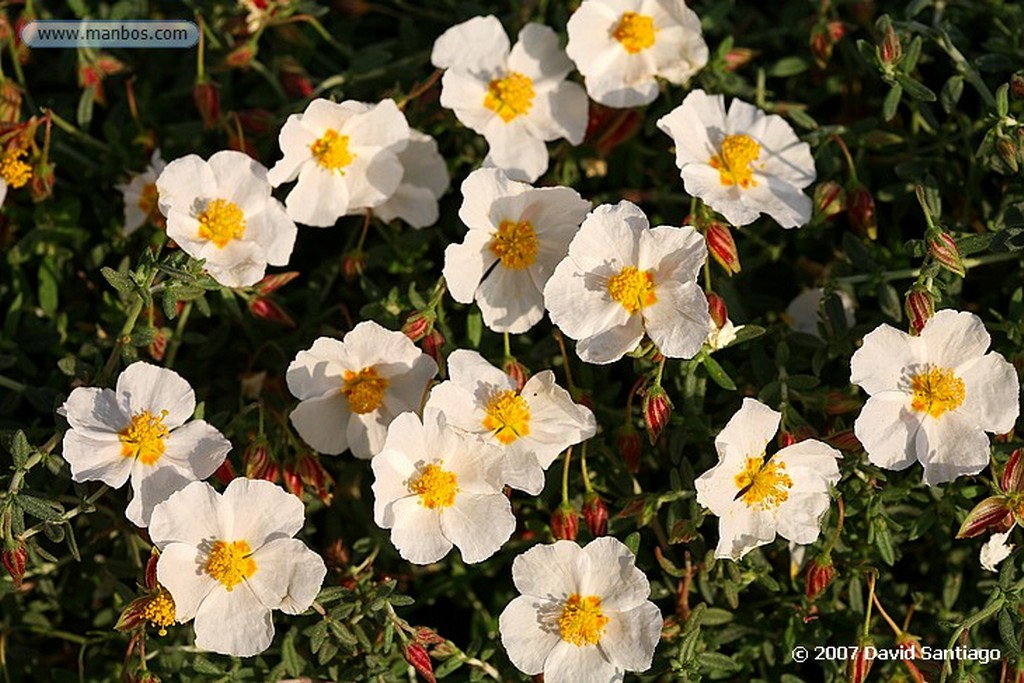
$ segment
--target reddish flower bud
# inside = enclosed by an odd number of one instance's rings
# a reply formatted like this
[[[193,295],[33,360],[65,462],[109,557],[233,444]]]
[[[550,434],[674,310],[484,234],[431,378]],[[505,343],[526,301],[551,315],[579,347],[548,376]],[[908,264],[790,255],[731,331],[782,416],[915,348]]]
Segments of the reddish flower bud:
[[[277,273],[267,275],[253,286],[262,296],[273,292],[281,288],[300,275],[300,271],[287,271],[289,272]]]
[[[902,57],[902,45],[900,40],[891,25],[886,27],[885,34],[879,52],[879,56],[884,65],[892,65],[898,62]]]
[[[411,340],[415,343],[423,339],[433,328],[434,321],[436,317],[432,311],[415,311],[408,316],[403,324],[401,331]]]
[[[445,341],[444,337],[438,329],[434,328],[421,340],[422,350],[436,362],[440,365],[442,352]]]
[[[299,475],[303,483],[311,488],[325,505],[330,505],[333,497],[331,490],[334,483],[333,477],[327,472],[318,456],[310,452],[300,456],[297,465]]]
[[[935,312],[935,297],[926,289],[914,287],[905,296],[905,311],[909,322],[911,335],[918,335]]]
[[[404,647],[404,656],[406,660],[417,672],[421,677],[429,683],[437,683],[433,671],[431,659],[425,648],[419,642],[411,642]]]
[[[313,84],[308,75],[299,63],[295,59],[287,58],[282,65],[281,78],[281,83],[285,90],[291,97],[301,99],[309,98],[313,93],[315,89]]]
[[[1024,99],[1024,71],[1018,71],[1011,75],[1010,82],[1010,91],[1016,99]]]
[[[242,127],[243,131],[248,134],[264,134],[271,130],[275,125],[273,116],[268,110],[255,108],[257,109],[251,109],[235,111],[234,115]]]
[[[848,392],[838,391],[829,391],[823,411],[828,415],[841,415],[859,410],[862,404],[861,400],[856,396],[851,396]]]
[[[246,477],[252,479],[264,479],[270,481],[277,481],[277,469],[275,464],[271,459],[266,440],[259,438],[249,444],[243,457],[243,465]],[[273,472],[269,469],[274,465]]]
[[[521,391],[529,378],[530,373],[528,369],[514,358],[507,358],[503,365],[503,369],[507,375],[513,379],[516,383],[516,390]]]
[[[713,221],[708,226],[705,233],[708,252],[726,271],[730,276],[741,271],[741,266],[736,245],[734,241],[730,228],[726,225],[717,221]]]
[[[585,496],[583,507],[583,516],[588,529],[593,537],[606,536],[609,516],[607,505],[596,493],[591,492]]]
[[[0,123],[15,123],[20,121],[23,96],[21,89],[13,79],[5,79],[0,85]]]
[[[616,432],[616,446],[623,458],[629,471],[635,473],[639,471],[642,457],[642,440],[640,435],[631,422],[625,422]]]
[[[1021,456],[1022,452],[1019,447],[1012,452],[1003,470],[1000,482],[1002,491],[1007,494],[1020,493],[1024,487],[1024,463]]]
[[[824,181],[815,187],[813,199],[814,213],[822,220],[832,220],[847,209],[847,198],[845,190],[837,183],[833,181]]]
[[[870,657],[868,648],[873,646],[873,641],[867,637],[858,638],[856,655],[847,661],[847,683],[864,683],[867,679],[867,677],[873,663],[873,657]]]
[[[646,430],[651,444],[653,445],[669,422],[673,406],[671,401],[662,387],[655,385],[648,388],[645,393],[642,404],[642,411]]]
[[[282,474],[282,478],[285,488],[296,496],[301,500],[303,496],[303,483],[294,464],[289,462],[283,467]]]
[[[863,450],[863,446],[856,437],[852,429],[848,429],[833,433],[825,437],[825,441],[832,446],[844,452],[857,452]]]
[[[707,292],[706,296],[708,303],[709,313],[714,323],[718,328],[722,328],[726,323],[728,319],[728,309],[722,297],[713,292]]]
[[[343,255],[342,266],[342,272],[346,281],[352,281],[358,278],[364,271],[366,263],[366,258],[364,253],[360,251],[353,251]]]
[[[281,468],[279,464],[275,462],[270,462],[267,466],[262,477],[262,479],[276,483],[281,473]]]
[[[213,474],[219,482],[226,485],[236,478],[237,475],[232,463],[229,459],[225,459]]]
[[[725,71],[734,72],[741,68],[750,62],[758,54],[751,49],[740,47],[733,47],[725,56]]]
[[[154,590],[158,587],[157,571],[158,563],[160,555],[158,549],[152,548],[150,557],[147,561],[144,576],[144,584],[148,590]]]
[[[262,297],[253,298],[249,303],[249,310],[255,316],[273,322],[285,325],[289,327],[296,327],[296,324],[287,312],[271,299]]]
[[[955,241],[952,236],[941,230],[932,230],[925,236],[930,255],[946,269],[962,277],[966,274],[961,255]]]
[[[553,537],[557,540],[576,540],[578,533],[578,513],[571,503],[565,502],[552,514],[550,521],[550,526]]]
[[[168,328],[157,328],[152,342],[147,348],[151,358],[159,362],[163,359],[171,332]]]
[[[957,533],[955,537],[959,539],[976,537],[987,531],[1004,525],[1008,516],[1012,524],[1013,515],[1010,503],[1010,499],[1005,496],[991,496],[978,503],[967,515]]]
[[[232,68],[247,68],[255,56],[257,51],[257,45],[255,41],[248,41],[238,45],[229,53],[225,59],[225,64]]]
[[[875,203],[872,195],[866,186],[859,184],[849,190],[847,197],[847,217],[851,225],[858,234],[865,235],[872,240],[877,239],[877,223],[875,213]]]
[[[794,434],[788,431],[782,431],[779,435],[778,440],[780,450],[781,449],[786,448],[796,443],[796,439]]]
[[[830,21],[819,23],[812,28],[810,39],[810,47],[816,63],[820,68],[824,69],[831,57],[835,44],[845,35],[845,28],[841,21]]]
[[[28,556],[27,549],[23,541],[18,539],[11,542],[15,545],[8,545],[0,555],[0,560],[12,578],[14,583],[15,588],[20,588],[24,577]]]
[[[192,92],[194,102],[202,120],[204,129],[209,130],[215,128],[220,118],[220,104],[218,86],[213,81],[204,80],[195,82]]]
[[[426,645],[444,643],[444,638],[439,635],[436,631],[427,627],[416,627],[415,637],[416,641]]]
[[[836,571],[830,557],[825,556],[820,556],[811,562],[806,573],[805,584],[806,582],[805,595],[809,600],[814,601],[831,583],[836,575]]]
[[[635,135],[640,128],[643,120],[638,111],[634,109],[621,109],[607,107],[591,102],[588,126],[585,138],[587,142],[595,147],[602,155],[606,155],[612,150]]]

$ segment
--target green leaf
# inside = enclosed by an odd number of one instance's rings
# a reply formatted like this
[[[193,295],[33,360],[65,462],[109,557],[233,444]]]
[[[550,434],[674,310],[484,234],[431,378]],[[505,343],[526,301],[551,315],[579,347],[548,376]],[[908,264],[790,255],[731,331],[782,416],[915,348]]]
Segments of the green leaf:
[[[224,673],[223,669],[207,659],[197,655],[192,662],[192,666],[195,672],[212,675],[219,675]]]
[[[443,678],[450,674],[462,666],[465,662],[464,658],[456,655],[451,657],[436,667],[434,673],[436,678]]]
[[[123,294],[130,294],[134,291],[135,285],[127,274],[120,272],[109,267],[101,267],[101,273],[108,283],[118,291]]]
[[[472,348],[478,349],[481,342],[483,325],[481,315],[478,310],[474,310],[469,313],[466,320],[467,334],[467,340]]]
[[[697,659],[702,669],[710,673],[728,673],[740,670],[741,666],[728,656],[714,652],[704,652],[697,655]]]
[[[47,316],[52,317],[57,313],[59,298],[59,287],[55,265],[52,258],[45,258],[40,262],[38,272],[38,298],[40,307]]]
[[[1016,657],[1020,651],[1020,646],[1016,634],[1015,621],[1009,609],[1003,608],[999,613],[997,621],[999,633],[1002,640],[1010,655]]]
[[[888,121],[894,117],[898,106],[901,100],[903,92],[902,86],[898,84],[892,85],[883,102],[882,113],[883,120]]]
[[[79,100],[76,114],[79,127],[83,129],[87,129],[92,119],[95,100],[95,91],[93,87],[87,87],[83,89]]]
[[[955,109],[959,101],[963,91],[964,78],[960,75],[954,75],[947,80],[940,92],[940,102],[942,107],[947,114],[952,113]]]
[[[705,610],[701,620],[702,625],[713,626],[721,625],[732,621],[734,617],[733,613],[721,608],[710,607]]]
[[[879,303],[882,313],[896,322],[901,322],[903,312],[901,299],[894,286],[889,283],[883,283],[879,288]]]
[[[769,67],[766,72],[769,77],[785,78],[794,76],[804,72],[808,69],[808,62],[801,58],[796,56],[788,56],[779,60]]]
[[[710,378],[717,384],[724,389],[731,391],[737,390],[737,385],[719,363],[706,353],[700,358]]]
[[[1009,108],[1009,83],[1004,83],[996,90],[996,108],[998,116],[1001,118],[1007,117]]]
[[[931,102],[937,99],[935,93],[922,83],[903,73],[897,72],[895,76],[897,81],[910,96],[919,101]]]
[[[640,541],[640,536],[639,532],[633,532],[626,538],[624,543],[630,550],[635,556],[638,552]]]
[[[320,621],[304,633],[310,638],[309,644],[312,653],[316,654],[327,639],[327,622]]]
[[[922,36],[916,35],[911,41],[904,52],[904,56],[902,61],[899,66],[905,73],[909,73],[914,70],[921,53],[922,45]]]
[[[875,544],[879,551],[881,558],[887,565],[892,566],[895,562],[895,553],[890,532],[888,526],[884,520],[878,520],[875,525]]]
[[[26,513],[45,522],[59,523],[63,522],[63,507],[58,503],[52,503],[36,497],[27,495],[22,493],[13,498],[15,504],[19,507]]]
[[[736,336],[725,348],[732,347],[759,337],[766,333],[766,328],[756,325],[749,324],[742,326],[736,330]]]
[[[816,387],[820,384],[820,379],[812,375],[796,374],[787,377],[786,381],[789,388],[799,391],[812,389]]]
[[[22,430],[17,430],[14,435],[8,448],[13,458],[15,468],[21,468],[31,455],[32,448]]]
[[[292,677],[296,677],[302,674],[305,662],[301,657],[298,652],[295,645],[295,630],[291,630],[282,642],[281,649],[281,661],[287,673]]]

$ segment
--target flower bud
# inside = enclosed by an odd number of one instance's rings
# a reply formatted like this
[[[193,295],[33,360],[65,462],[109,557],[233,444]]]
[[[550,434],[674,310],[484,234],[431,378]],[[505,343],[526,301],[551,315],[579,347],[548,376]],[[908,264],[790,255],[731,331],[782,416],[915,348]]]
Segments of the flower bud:
[[[313,93],[315,89],[313,84],[308,75],[298,61],[292,58],[287,58],[282,62],[281,73],[281,83],[288,95],[294,98],[301,99],[309,98]]]
[[[144,584],[148,590],[155,590],[159,584],[158,583],[157,571],[160,554],[158,550],[154,547],[151,551],[150,557],[148,558],[144,574]]]
[[[553,537],[557,540],[576,540],[578,533],[578,513],[571,503],[566,502],[561,504],[552,515],[550,521],[550,526]]]
[[[741,271],[741,266],[736,245],[731,232],[728,226],[717,221],[713,221],[708,226],[705,233],[705,237],[708,251],[711,255],[726,271],[730,276]]]
[[[352,251],[345,254],[342,261],[342,272],[345,280],[350,282],[358,278],[364,271],[366,263],[366,257],[364,253],[360,251]]]
[[[662,387],[655,385],[648,388],[643,398],[642,409],[645,427],[651,444],[655,444],[658,438],[668,423],[671,416],[673,404]]]
[[[506,359],[503,365],[503,369],[507,375],[515,381],[516,385],[516,391],[521,391],[529,378],[530,374],[529,370],[523,365],[515,359],[510,357]]]
[[[266,109],[255,108],[235,111],[234,115],[242,127],[243,131],[247,134],[255,135],[259,135],[267,133],[275,126],[273,115]]]
[[[229,484],[237,475],[233,466],[233,465],[229,459],[225,459],[214,473],[215,478],[222,484]]]
[[[1010,91],[1016,99],[1024,99],[1024,70],[1013,73],[1009,81],[1010,87]]]
[[[596,148],[602,155],[606,155],[614,149],[634,136],[641,127],[643,119],[636,109],[621,109],[608,107],[591,102],[590,112],[585,140]]]
[[[721,296],[713,292],[707,292],[706,296],[708,303],[709,313],[714,323],[718,328],[722,328],[728,320],[728,311],[725,303]]]
[[[812,30],[810,37],[810,46],[812,54],[818,67],[824,69],[830,60],[835,45],[845,34],[845,28],[841,21],[819,22]]]
[[[276,481],[276,468],[274,469],[273,476],[267,476],[271,473],[269,467],[274,464],[271,459],[269,454],[267,442],[265,438],[257,438],[250,443],[245,452],[243,458],[243,465],[246,477],[252,479],[265,479],[269,481]]]
[[[417,672],[423,679],[429,683],[435,683],[436,680],[433,671],[431,659],[425,648],[419,643],[414,641],[409,643],[405,646],[403,654],[406,660]]]
[[[262,296],[271,293],[281,288],[300,275],[300,271],[289,271],[281,273],[268,274],[253,286]]]
[[[7,545],[2,553],[0,553],[0,559],[13,580],[15,588],[21,587],[26,568],[28,555],[26,546],[22,540],[18,539],[11,541],[11,545]]]
[[[952,236],[941,230],[932,230],[925,236],[929,252],[938,263],[951,272],[964,277],[966,273],[960,253],[955,241]]]
[[[729,72],[734,72],[751,62],[757,53],[749,48],[737,47],[732,47],[724,57],[725,65],[725,70]]]
[[[160,362],[164,357],[171,332],[168,328],[156,328],[153,340],[148,346],[147,350],[151,358],[156,361]]]
[[[867,679],[867,677],[873,663],[873,658],[868,656],[869,652],[868,648],[873,648],[873,641],[869,638],[865,636],[858,639],[856,652],[855,656],[847,661],[847,683],[864,683]]]
[[[987,531],[1003,531],[1008,519],[1012,526],[1013,516],[1010,499],[1005,496],[991,496],[976,504],[964,520],[956,535],[957,539],[971,538],[978,536]]]
[[[256,317],[284,325],[290,327],[296,327],[296,323],[287,312],[271,299],[263,297],[258,297],[250,300],[248,307],[251,313]]]
[[[877,225],[875,211],[875,203],[872,195],[866,186],[859,184],[849,190],[847,197],[847,218],[851,225],[858,234],[865,235],[872,240],[877,239]]]
[[[848,392],[842,391],[831,391],[827,394],[824,412],[828,415],[840,415],[858,411],[862,405],[862,401],[855,395],[851,396]]]
[[[884,65],[888,66],[893,65],[901,59],[903,54],[901,41],[890,24],[886,28],[885,34],[879,52],[879,56]]]
[[[436,317],[432,311],[415,311],[406,318],[401,330],[409,339],[415,343],[423,339],[433,328],[433,324]]]
[[[825,181],[817,185],[814,190],[813,202],[814,212],[817,217],[822,220],[832,220],[847,209],[847,198],[845,190],[837,183],[833,181]]]
[[[333,477],[327,471],[316,454],[309,452],[300,456],[297,465],[299,475],[303,483],[311,488],[325,505],[330,505],[333,497],[331,490],[334,483]]]
[[[625,422],[616,432],[616,446],[623,458],[629,471],[635,473],[639,471],[642,457],[642,442],[641,437],[631,422]]]
[[[282,474],[282,480],[286,489],[301,500],[303,496],[303,483],[294,464],[290,462],[283,467]]]
[[[442,351],[445,341],[444,337],[438,329],[434,328],[421,340],[422,350],[429,356],[440,366],[441,360]]]
[[[594,538],[606,535],[609,515],[607,505],[596,493],[590,492],[585,497],[583,507],[583,516],[588,529]]]
[[[806,573],[806,584],[805,595],[809,600],[814,601],[832,582],[836,574],[834,566],[830,557],[826,556],[820,556],[811,562]]]
[[[247,41],[238,45],[229,53],[225,59],[225,64],[232,68],[247,68],[255,56],[257,51],[257,45],[255,41]]]
[[[1011,454],[1004,468],[1000,481],[1000,487],[1003,492],[1009,494],[1016,493],[1020,493],[1024,487],[1024,462],[1022,462],[1022,452],[1020,448],[1016,448]]]
[[[23,96],[21,89],[15,81],[11,79],[4,79],[0,85],[0,123],[15,123],[20,121]]]
[[[205,130],[215,129],[220,117],[220,103],[218,87],[213,81],[204,79],[196,82],[193,87],[192,92],[193,100],[200,115]]]
[[[910,324],[910,331],[912,335],[919,335],[928,321],[935,314],[935,297],[926,289],[914,287],[905,296],[905,311]]]

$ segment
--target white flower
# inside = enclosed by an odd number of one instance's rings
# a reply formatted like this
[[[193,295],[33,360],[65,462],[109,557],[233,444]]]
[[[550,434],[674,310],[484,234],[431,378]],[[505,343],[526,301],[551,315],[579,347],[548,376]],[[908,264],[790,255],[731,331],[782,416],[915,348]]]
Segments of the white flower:
[[[458,216],[470,229],[462,243],[449,245],[445,252],[444,276],[453,298],[462,303],[477,301],[485,324],[494,331],[516,333],[526,332],[544,316],[543,289],[558,263],[565,257],[569,244],[591,206],[573,189],[565,187],[534,188],[527,184],[511,180],[498,169],[480,169],[470,174],[462,184],[463,202]]]
[[[734,98],[726,115],[723,95],[709,95],[702,90],[695,90],[686,97],[681,105],[658,121],[658,127],[674,139],[676,159],[687,193],[702,200],[734,225],[741,226],[754,222],[762,212],[769,215],[785,228],[799,227],[809,222],[812,212],[811,199],[801,191],[815,180],[816,172],[809,145],[799,140],[789,125],[779,115],[767,115],[751,104]]]
[[[709,325],[709,330],[706,342],[709,348],[709,352],[713,352],[727,347],[736,340],[738,331],[742,329],[745,325],[735,326],[728,317],[720,328],[711,318]]]
[[[303,113],[289,116],[278,137],[284,157],[270,170],[268,177],[274,187],[298,179],[285,201],[288,213],[293,220],[310,226],[325,227],[333,225],[340,217],[357,210],[381,206],[398,188],[404,174],[398,155],[408,144],[410,132],[406,119],[393,100],[387,99],[375,105],[349,100],[339,103],[318,99],[311,102]]]
[[[290,415],[291,422],[304,441],[321,453],[338,454],[349,448],[357,458],[369,459],[382,448],[390,421],[405,411],[418,411],[423,401],[429,380],[437,373],[436,363],[421,351],[401,332],[391,331],[370,320],[356,325],[341,341],[326,337],[318,338],[308,350],[300,351],[288,368],[286,377],[289,391],[301,401]]]
[[[1003,533],[993,534],[990,538],[981,548],[979,559],[981,565],[985,570],[996,573],[998,565],[1009,556],[1015,545],[1007,542],[1009,536],[1013,528]]]
[[[573,65],[560,48],[557,35],[551,28],[534,23],[526,24],[519,34],[519,41],[510,49],[508,37],[496,16],[474,18],[450,28],[434,43],[431,59],[433,66],[447,70],[442,79],[441,105],[454,111],[460,122],[485,137],[491,150],[483,164],[503,169],[514,179],[533,182],[547,170],[549,161],[546,141],[564,138],[575,146],[583,141],[588,118],[588,100],[582,87],[565,79]]]
[[[822,319],[821,304],[824,293],[824,288],[809,288],[802,292],[790,302],[783,316],[784,321],[795,331],[821,338],[818,328],[819,319]],[[856,304],[851,295],[838,288],[835,292],[839,298],[843,309],[847,329],[852,328],[856,324],[855,314]]]
[[[675,358],[692,358],[701,348],[708,334],[710,317],[706,298],[695,280],[707,255],[704,238],[691,227],[650,227],[647,218],[639,208],[626,200],[616,205],[601,205],[588,216],[570,245],[568,255],[557,267],[544,290],[544,300],[552,321],[568,336],[578,340],[577,353],[583,361],[598,364],[611,363],[636,347],[646,333],[664,356]]]
[[[133,496],[126,510],[126,517],[137,526],[146,527],[155,506],[189,483],[212,475],[224,460],[231,447],[230,442],[214,427],[202,420],[189,421],[196,407],[195,394],[186,380],[173,371],[142,362],[134,362],[118,378],[116,390],[88,387],[75,388],[61,408],[71,427],[64,435],[63,456],[70,465],[75,482],[98,480],[118,489],[131,477]]]
[[[970,313],[943,309],[928,321],[917,338],[884,324],[869,333],[851,359],[851,382],[860,386],[870,396],[857,419],[853,429],[875,466],[901,471],[918,460],[924,465],[923,481],[930,486],[980,472],[990,461],[990,444],[986,432],[1002,433],[1012,429],[1019,413],[1019,385],[1015,369],[997,352],[986,353],[991,340],[981,319]]]
[[[820,523],[830,504],[830,487],[838,482],[840,476],[837,461],[841,456],[838,451],[817,440],[805,440],[782,449],[766,458],[766,445],[777,433],[781,418],[780,413],[751,398],[745,398],[740,409],[721,431],[715,441],[719,462],[695,481],[698,502],[720,518],[718,544],[714,557],[738,559],[754,548],[772,542],[778,534],[790,541],[805,545],[814,542],[820,532]]]
[[[167,165],[160,156],[160,150],[156,149],[153,153],[149,164],[144,172],[132,175],[128,183],[115,186],[123,195],[125,206],[123,235],[130,235],[147,222],[157,210],[157,189],[156,182],[158,177]]]
[[[553,372],[546,370],[532,376],[520,391],[516,391],[516,382],[503,371],[491,365],[478,352],[459,349],[447,357],[450,380],[433,387],[425,408],[436,408],[444,413],[449,425],[477,435],[500,450],[504,464],[504,483],[537,496],[544,486],[544,472],[566,447],[592,437],[596,431],[594,415],[589,409],[573,402],[568,392],[556,384]]]
[[[300,540],[292,538],[304,525],[304,509],[301,500],[268,481],[235,478],[220,495],[206,482],[194,482],[155,508],[149,535],[161,552],[157,567],[157,578],[173,597],[177,622],[185,623],[194,618],[197,648],[239,657],[254,656],[270,647],[274,634],[271,612],[276,609],[295,616],[309,608],[319,591],[327,572],[323,560]]]
[[[439,152],[434,138],[411,128],[408,146],[397,156],[403,168],[401,183],[395,192],[382,204],[373,209],[373,213],[383,221],[388,222],[397,218],[418,229],[434,224],[439,218],[438,200],[448,188],[449,176],[446,164]]]
[[[663,619],[658,607],[648,600],[650,588],[647,578],[635,565],[635,557],[623,543],[612,537],[600,537],[581,549],[575,542],[562,540],[550,545],[538,545],[517,557],[512,566],[513,582],[522,595],[512,600],[499,617],[499,629],[502,643],[514,665],[529,676],[543,673],[545,683],[609,683],[622,680],[624,671],[644,671],[650,668],[656,647],[660,639]]]
[[[169,163],[156,181],[160,209],[167,218],[167,233],[189,256],[206,260],[206,268],[216,281],[228,287],[241,287],[253,285],[264,276],[267,265],[286,266],[293,248],[297,230],[295,225],[287,216],[281,203],[272,197],[266,169],[247,155],[236,151],[220,151],[205,161],[195,155],[189,155]]]
[[[424,410],[423,422],[413,411],[400,415],[390,425],[384,447],[372,461],[375,522],[382,528],[391,529],[391,540],[403,558],[416,564],[428,564],[441,560],[454,545],[459,548],[464,563],[478,563],[493,555],[512,534],[516,524],[508,498],[502,493],[502,454],[476,437],[447,426],[445,417],[439,410]]]
[[[658,96],[657,76],[682,86],[708,62],[708,48],[702,37],[699,17],[680,0],[586,0],[572,15],[567,23],[568,41],[566,51],[584,77],[587,91],[591,98],[602,104],[613,107],[633,107],[648,104]]]

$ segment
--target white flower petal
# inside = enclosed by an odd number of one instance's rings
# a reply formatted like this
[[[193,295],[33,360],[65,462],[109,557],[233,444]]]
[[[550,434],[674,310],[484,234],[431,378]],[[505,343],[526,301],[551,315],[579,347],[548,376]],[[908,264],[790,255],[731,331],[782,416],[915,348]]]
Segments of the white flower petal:
[[[656,283],[668,280],[695,280],[699,274],[707,257],[706,239],[691,226],[674,227],[666,226],[659,226],[642,233],[639,241],[638,266],[641,270],[653,270]]]
[[[582,557],[586,558],[587,564],[581,564],[581,577],[580,594],[585,595],[597,595],[601,600],[602,610],[619,611],[630,610],[643,604],[650,595],[650,585],[644,573],[635,566],[636,559],[632,552],[620,541],[612,537],[605,536],[593,540],[582,550]]]
[[[164,410],[167,414],[163,419],[163,424],[169,428],[174,428],[182,424],[191,417],[195,409],[195,396],[190,384],[174,371],[139,361],[128,366],[118,378],[116,392],[123,412],[133,416],[148,411],[155,416],[159,416]]]
[[[174,542],[162,548],[157,567],[157,580],[170,592],[175,604],[175,617],[178,622],[185,623],[194,618],[200,606],[210,593],[217,589],[222,589],[221,585],[206,572],[203,563],[202,555],[196,547],[188,543]]]
[[[180,467],[183,471],[191,473],[193,479],[200,480],[211,476],[223,462],[231,448],[231,443],[213,426],[202,420],[194,420],[170,432],[164,441],[166,450],[159,462],[168,461]]]
[[[263,545],[251,555],[258,569],[245,582],[263,605],[269,609],[279,609],[288,614],[299,614],[309,608],[321,588],[327,570],[322,558],[300,541],[292,538],[280,538]]]
[[[552,651],[561,641],[558,631],[556,617],[561,604],[523,595],[514,599],[508,604],[499,617],[499,630],[502,644],[513,664],[521,671],[529,675],[535,675],[543,672],[545,662]],[[544,619],[539,615],[551,613],[552,618]]]
[[[524,122],[517,119],[507,122],[496,116],[486,126],[483,133],[490,147],[489,152],[483,163],[484,166],[493,166],[505,171],[510,178],[521,181],[533,182],[547,170],[549,162],[548,150],[543,140],[531,135]]]
[[[72,428],[64,434],[62,454],[70,466],[73,480],[79,482],[99,480],[114,488],[120,488],[127,480],[131,472],[134,459],[121,455],[122,445],[116,434],[104,435],[98,432],[81,432]]]
[[[410,456],[390,445],[397,433],[406,432],[402,437],[407,438],[416,435],[422,435],[422,430],[404,429],[406,422],[403,415],[393,421],[384,449],[371,460],[371,467],[374,474],[372,489],[374,496],[374,520],[377,525],[385,529],[392,528],[395,524],[394,510],[392,504],[396,501],[410,496],[409,481],[416,473],[416,468]],[[418,444],[413,445],[418,448]]]
[[[391,505],[395,523],[392,528],[391,539],[402,558],[415,564],[424,565],[439,561],[451,550],[452,542],[442,534],[438,512],[421,505],[418,496],[411,496],[396,501]]]
[[[211,193],[215,191],[218,185],[213,171],[209,165],[198,156],[193,154],[170,162],[157,179],[158,204],[161,211],[166,217],[174,207],[187,212],[195,200],[212,198]]]
[[[350,447],[347,437],[347,431],[351,413],[347,400],[340,390],[334,393],[301,401],[291,413],[289,418],[296,431],[305,442],[318,452],[331,455],[340,454]]]
[[[473,73],[490,73],[501,68],[508,58],[510,47],[509,39],[499,20],[492,16],[478,16],[449,28],[435,41],[431,55],[431,63],[437,68],[462,70]]]
[[[267,179],[267,169],[258,162],[244,153],[232,150],[225,150],[213,154],[206,162],[212,171],[217,183],[215,188],[205,188],[207,192],[215,191],[218,198],[230,201],[241,209],[246,216],[260,212],[271,198],[271,186]]]
[[[981,318],[969,312],[962,312],[946,309],[937,312],[925,325],[918,337],[927,349],[928,360],[943,368],[954,368],[984,354],[990,345],[990,337]]]
[[[771,513],[757,508],[748,508],[742,500],[737,500],[720,519],[719,529],[720,539],[715,551],[715,558],[737,560],[755,548],[773,541],[776,535],[776,523]]]
[[[1019,415],[1019,398],[1020,392],[1017,374],[1013,366],[1000,355],[993,352],[965,364],[956,371],[965,386],[965,396],[960,411],[970,416],[972,421],[986,431],[1001,434],[1011,430]]]
[[[155,545],[163,551],[171,543],[183,544],[196,548],[212,539],[220,539],[224,533],[220,520],[220,497],[210,484],[201,481],[191,483],[155,507],[150,521],[149,530],[150,537]]]
[[[525,596],[563,602],[571,595],[582,591],[577,569],[582,550],[574,541],[561,540],[551,544],[537,545],[514,559],[512,567],[512,578],[517,590]]]
[[[485,325],[493,331],[520,334],[526,332],[542,319],[544,312],[544,299],[527,270],[512,270],[499,263],[482,282],[477,290],[476,301],[480,309]]]
[[[440,516],[441,533],[459,548],[464,563],[471,564],[481,562],[495,553],[510,537],[516,526],[516,521],[511,509],[509,499],[501,492],[483,495],[464,492],[457,496],[454,505],[443,510]]]
[[[196,479],[184,475],[177,467],[169,465],[152,467],[136,462],[132,469],[132,484],[133,494],[125,512],[126,518],[138,527],[148,527],[155,506],[165,501],[174,493],[180,490]]]
[[[239,657],[255,656],[267,649],[273,641],[274,629],[270,610],[262,604],[244,581],[229,592],[221,587],[215,588],[200,604],[195,616],[196,647],[217,653]]]
[[[643,338],[644,330],[640,316],[633,315],[625,324],[609,328],[591,336],[585,337],[577,342],[577,354],[583,361],[595,364],[606,364],[614,362],[636,347]]]
[[[488,247],[492,239],[490,235],[479,230],[470,230],[462,244],[450,244],[445,251],[445,261],[443,272],[449,291],[454,299],[461,303],[472,303],[478,287],[487,269],[497,261],[497,257]]]
[[[547,659],[544,671],[545,683],[607,683],[621,680],[622,672],[606,659],[599,647],[582,647],[563,641],[552,650]]]
[[[997,572],[997,565],[1007,558],[1015,545],[1007,542],[1012,529],[1003,533],[993,534],[989,540],[982,547],[980,553],[979,560],[982,567],[986,570],[992,572]]]
[[[920,346],[907,334],[888,325],[883,324],[865,336],[861,347],[851,357],[851,382],[858,385],[870,395],[885,391],[891,391],[900,388],[905,378],[905,370],[908,366],[922,361],[919,350]]]
[[[664,621],[661,612],[653,602],[645,601],[636,607],[611,616],[599,643],[601,648],[616,667],[630,671],[645,671],[651,667],[654,652],[660,639]]]
[[[863,446],[871,462],[877,466],[892,470],[901,470],[907,468],[918,459],[916,451],[917,435],[921,425],[921,415],[910,409],[909,397],[905,393],[896,391],[883,391],[870,397],[863,407],[854,424],[854,433]]]
[[[751,457],[761,457],[765,452],[767,444],[777,433],[781,419],[781,413],[752,398],[744,398],[741,407],[733,416],[715,439],[715,445],[721,460],[731,456],[744,459]]]
[[[230,482],[221,497],[220,505],[223,528],[233,540],[246,540],[254,550],[277,538],[288,538],[294,536],[304,524],[304,507],[300,499],[269,481],[239,477]]]
[[[708,310],[707,300],[701,288],[693,281],[680,282],[676,281],[657,283],[655,290],[658,301],[642,309],[644,326],[649,337],[664,356],[672,358],[693,358],[703,346],[711,320]]]
[[[299,170],[298,181],[286,197],[285,203],[288,216],[294,221],[315,227],[332,227],[340,217],[348,213],[350,205],[349,188],[345,178],[312,162],[303,165]]]
[[[984,431],[953,410],[937,418],[926,417],[922,420],[915,444],[917,456],[924,466],[923,483],[933,486],[950,481],[960,476],[977,474],[990,463],[990,441]]]

